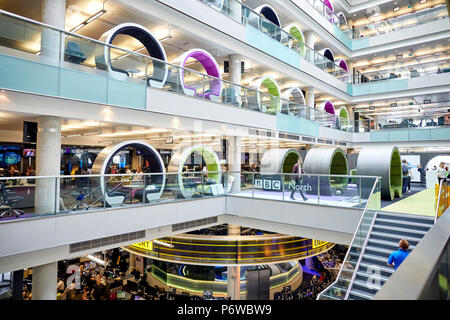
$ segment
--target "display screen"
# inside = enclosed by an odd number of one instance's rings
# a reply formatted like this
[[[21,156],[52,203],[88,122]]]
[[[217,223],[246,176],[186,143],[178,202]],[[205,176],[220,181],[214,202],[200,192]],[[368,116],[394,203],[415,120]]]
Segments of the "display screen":
[[[8,145],[0,145],[0,166],[4,167],[7,166],[17,164],[20,162],[21,158],[21,148],[20,146]]]
[[[36,155],[36,149],[24,149],[23,152],[23,157],[35,157]]]

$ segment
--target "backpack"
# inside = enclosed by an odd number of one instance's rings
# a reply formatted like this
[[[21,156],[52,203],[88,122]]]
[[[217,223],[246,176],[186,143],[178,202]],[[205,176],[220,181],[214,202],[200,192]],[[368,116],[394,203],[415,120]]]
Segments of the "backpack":
[[[407,165],[405,164],[403,164],[402,167],[402,171],[403,175],[407,175],[409,173],[409,169]]]

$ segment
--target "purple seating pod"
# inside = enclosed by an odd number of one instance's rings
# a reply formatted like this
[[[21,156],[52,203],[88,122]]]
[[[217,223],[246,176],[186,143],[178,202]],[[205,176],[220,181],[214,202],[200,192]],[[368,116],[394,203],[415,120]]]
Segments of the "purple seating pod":
[[[206,51],[201,49],[193,49],[186,52],[179,58],[180,62],[180,67],[185,68],[186,62],[191,58],[195,59],[204,67],[207,74],[218,79],[210,78],[209,83],[209,88],[208,92],[197,92],[197,88],[185,84],[184,75],[185,71],[183,68],[179,73],[180,81],[183,91],[186,95],[190,95],[199,97],[207,99],[211,99],[211,96],[215,96],[219,97],[221,93],[222,87],[221,75],[219,66],[213,56]]]

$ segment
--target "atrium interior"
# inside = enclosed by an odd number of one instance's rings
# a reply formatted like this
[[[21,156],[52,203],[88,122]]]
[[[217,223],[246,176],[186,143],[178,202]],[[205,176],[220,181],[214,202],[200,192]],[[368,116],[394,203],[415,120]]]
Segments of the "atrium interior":
[[[449,0],[182,0],[1,0],[0,13],[0,300],[449,300],[450,186],[448,180],[450,161],[450,9]]]

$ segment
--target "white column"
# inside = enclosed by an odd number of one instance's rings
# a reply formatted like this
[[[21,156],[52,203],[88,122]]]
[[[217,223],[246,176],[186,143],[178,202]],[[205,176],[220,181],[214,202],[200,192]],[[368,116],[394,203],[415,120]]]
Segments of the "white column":
[[[56,300],[57,273],[57,269],[58,263],[56,262],[47,264],[33,267],[32,280],[32,300]]]
[[[313,31],[311,30],[309,30],[304,32],[305,42],[306,46],[310,48],[311,49],[315,50],[315,36]],[[307,51],[306,59],[310,62],[314,64],[314,53],[310,51],[312,50],[306,49]]]
[[[240,180],[241,174],[240,176],[241,168],[241,155],[242,151],[241,142],[241,137],[235,136],[228,138],[228,153],[227,157],[228,161],[228,170],[232,172],[237,172],[230,175],[235,178],[232,183],[232,187],[230,191],[233,193],[237,193],[240,192],[240,186],[241,182]]]
[[[42,116],[38,118],[38,122],[36,168],[36,176],[60,176],[61,156],[61,118],[46,116]],[[55,204],[59,202],[59,188],[58,181],[53,178],[46,178],[42,179],[36,179],[35,200],[35,208],[37,213],[53,213],[60,208]]]
[[[236,86],[232,86],[232,91],[231,89],[230,95],[234,96],[233,101],[234,102],[238,105],[240,105],[242,101],[241,96],[241,86],[240,88],[242,75],[241,70],[241,63],[242,59],[241,55],[237,54],[233,54],[229,56],[229,70],[230,82],[237,84]]]
[[[305,264],[306,268],[308,268],[310,271],[313,267],[312,258],[306,258],[305,260]]]
[[[229,298],[230,296],[232,300],[240,300],[240,266],[229,266],[227,269],[227,277],[228,275],[227,284],[227,294]],[[236,236],[240,235],[240,226],[232,225],[228,224],[228,235],[231,236]]]
[[[315,103],[314,92],[314,88],[312,87],[310,87],[306,89],[306,105],[309,107],[307,111],[307,117],[312,120],[314,120],[314,113],[313,111]]]
[[[58,31],[43,28],[41,42],[41,56],[45,58],[48,63],[56,64],[63,53],[63,39],[64,39]],[[56,28],[64,30],[65,28],[66,0],[41,0],[41,8],[42,22]]]

